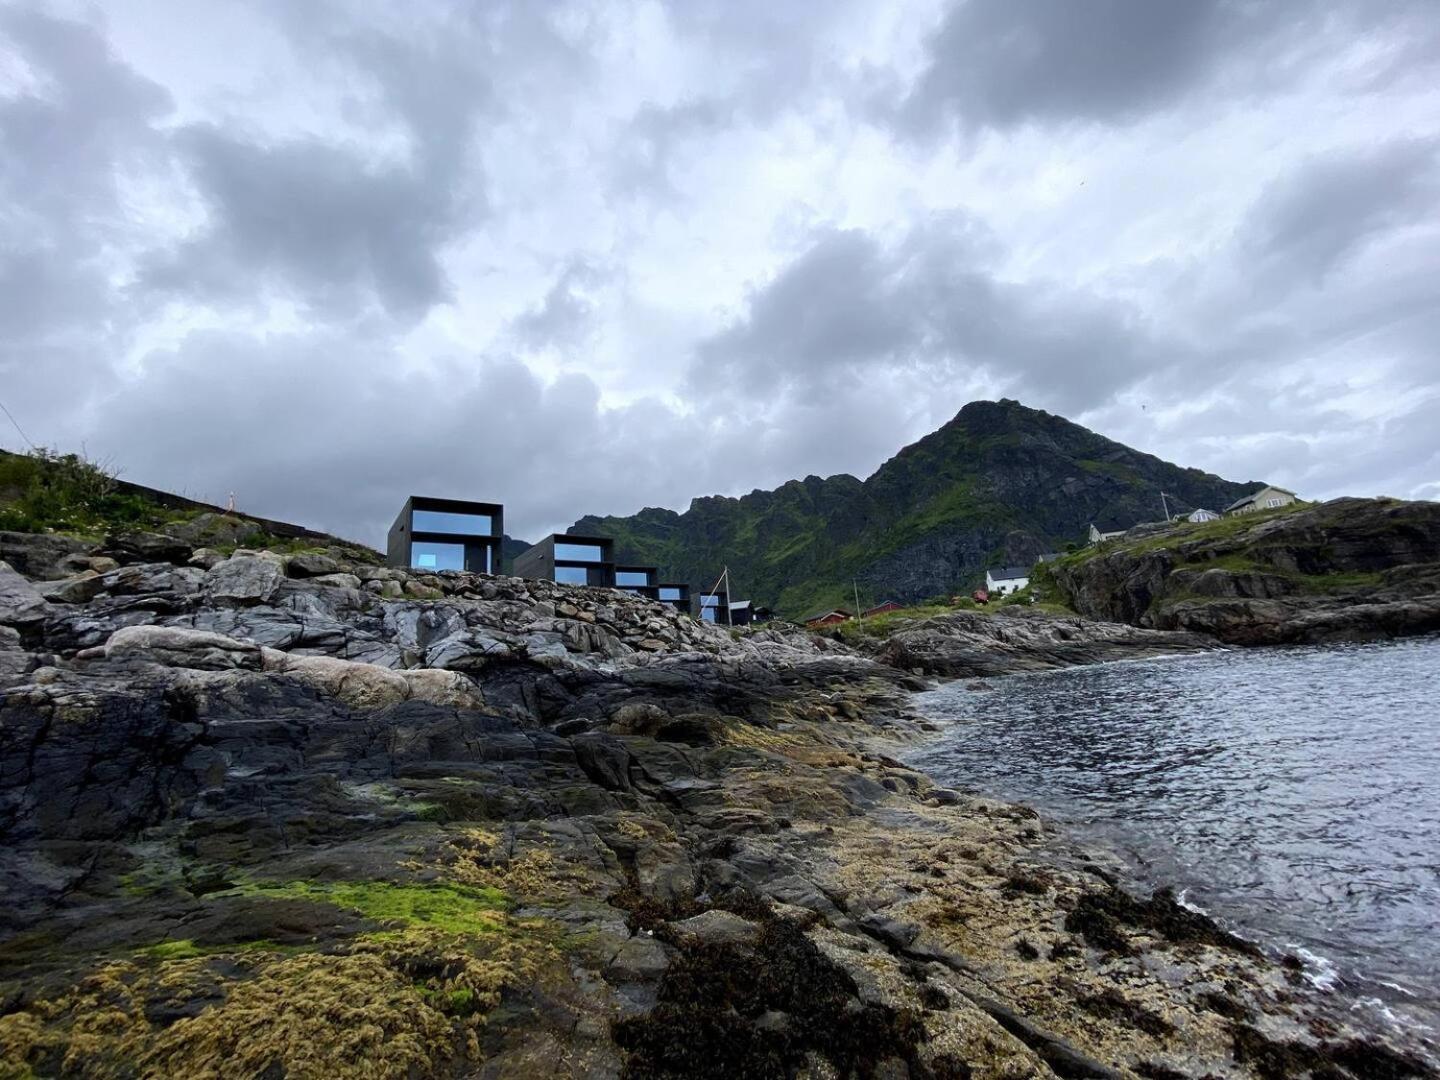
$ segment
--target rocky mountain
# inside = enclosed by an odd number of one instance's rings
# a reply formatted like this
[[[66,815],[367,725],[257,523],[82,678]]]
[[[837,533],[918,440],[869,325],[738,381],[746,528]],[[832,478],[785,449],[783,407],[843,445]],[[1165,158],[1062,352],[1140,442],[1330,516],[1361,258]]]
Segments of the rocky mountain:
[[[970,402],[944,427],[902,450],[864,482],[850,475],[808,478],[737,498],[697,497],[685,513],[650,507],[631,517],[583,517],[571,531],[614,536],[621,559],[655,565],[695,588],[711,587],[722,566],[730,567],[735,592],[796,618],[823,606],[853,603],[852,578],[858,584],[863,604],[888,599],[909,603],[977,584],[988,566],[1032,563],[1039,554],[1082,541],[1091,522],[1125,526],[1162,517],[1161,490],[1170,498],[1170,509],[1221,508],[1259,486],[1173,465],[1113,441],[1058,416],[1005,400]]]
[[[1277,512],[1138,533],[1069,556],[1045,567],[1042,579],[1070,606],[1086,616],[1151,628],[1200,632],[1231,644],[1258,645],[1395,637],[1440,630],[1440,503],[1348,498],[1311,506],[1297,505]]]

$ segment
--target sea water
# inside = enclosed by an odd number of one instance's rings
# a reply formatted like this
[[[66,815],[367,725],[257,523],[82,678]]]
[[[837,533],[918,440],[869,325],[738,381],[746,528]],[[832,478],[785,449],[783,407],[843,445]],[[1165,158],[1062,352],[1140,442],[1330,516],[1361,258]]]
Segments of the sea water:
[[[1078,838],[1118,854],[1135,886],[1174,886],[1183,899],[1270,948],[1308,958],[1311,977],[1393,1022],[1440,1032],[1440,636],[1385,643],[1240,650],[954,683],[919,697],[922,710],[945,725],[942,735],[909,756],[941,784],[1034,805]]]

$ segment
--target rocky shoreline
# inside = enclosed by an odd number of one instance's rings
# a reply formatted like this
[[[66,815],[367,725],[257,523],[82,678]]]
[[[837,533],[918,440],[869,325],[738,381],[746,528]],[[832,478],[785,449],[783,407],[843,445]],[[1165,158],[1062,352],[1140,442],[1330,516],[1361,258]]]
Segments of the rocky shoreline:
[[[878,657],[791,629],[732,634],[621,593],[462,574],[420,575],[366,564],[342,549],[294,554],[196,547],[197,537],[116,537],[102,547],[30,546],[10,534],[0,588],[0,1076],[379,1077],[633,1076],[1130,1077],[1434,1075],[1416,1047],[1392,1046],[1352,1026],[1289,965],[1274,962],[1162,893],[1144,900],[1121,891],[1101,865],[1057,865],[1046,826],[1032,810],[943,790],[895,756],[931,727],[910,702],[923,674],[983,674],[1130,650],[1203,648],[1202,640],[1023,615],[911,629]]]

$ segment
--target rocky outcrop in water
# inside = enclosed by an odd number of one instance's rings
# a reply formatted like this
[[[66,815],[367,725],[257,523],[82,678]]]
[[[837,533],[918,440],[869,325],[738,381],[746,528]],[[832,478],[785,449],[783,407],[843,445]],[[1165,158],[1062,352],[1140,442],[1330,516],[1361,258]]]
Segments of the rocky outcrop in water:
[[[1398,1077],[1424,1067],[1354,1030],[1305,992],[1301,977],[1160,895],[1147,902],[1125,896],[1099,866],[1056,864],[1053,836],[1033,812],[940,789],[885,751],[925,730],[908,705],[916,677],[799,630],[732,634],[621,593],[466,574],[414,575],[353,560],[343,551],[219,553],[157,535],[61,554],[88,562],[46,582],[0,568],[0,1076],[105,1077],[725,1076],[1062,1077],[1285,1075],[1276,1061],[1358,1078],[1377,1062]],[[1024,618],[1003,618],[992,640],[1018,654],[1048,634]]]
[[[1440,503],[1348,498],[1251,520],[1235,519],[1125,540],[1051,564],[1049,569],[1061,597],[1085,616],[1151,628],[1194,631],[1234,644],[1249,645],[1360,640],[1420,634],[1440,629]]]
[[[1119,623],[1064,616],[1013,605],[990,612],[959,611],[903,624],[870,645],[874,656],[888,665],[921,674],[952,678],[1002,675],[1097,663],[1214,650],[1214,639],[1196,634],[1142,629]]]

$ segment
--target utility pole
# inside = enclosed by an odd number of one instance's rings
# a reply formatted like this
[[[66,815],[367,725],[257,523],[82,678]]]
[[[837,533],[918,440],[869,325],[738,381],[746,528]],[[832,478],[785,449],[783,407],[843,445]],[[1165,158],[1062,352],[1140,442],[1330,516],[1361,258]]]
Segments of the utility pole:
[[[852,577],[852,587],[854,594],[856,616],[857,620],[863,623],[863,618],[858,597],[858,585],[855,578]]]
[[[1162,490],[1160,493],[1162,500],[1162,508],[1164,509],[1165,519],[1167,523],[1171,520],[1170,514],[1168,508],[1168,504],[1166,500],[1166,493]]]

